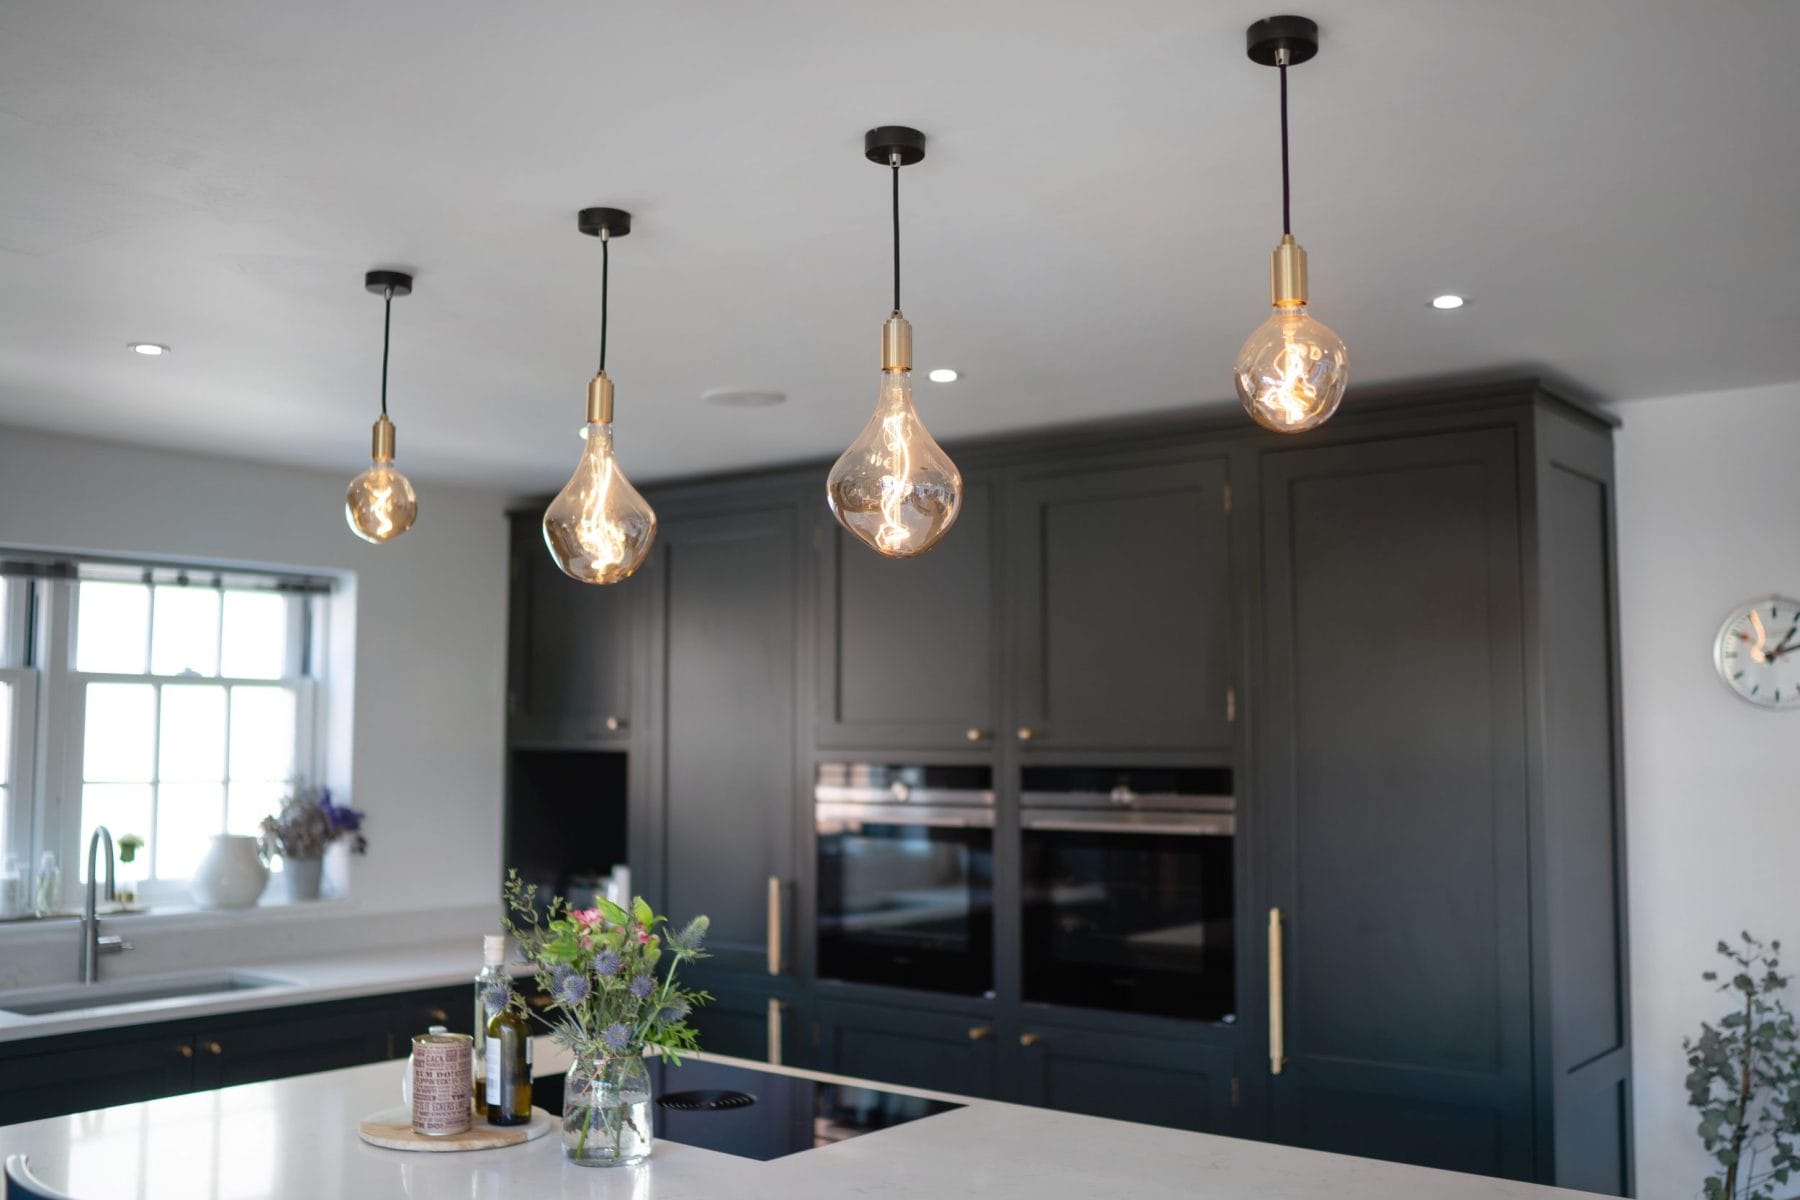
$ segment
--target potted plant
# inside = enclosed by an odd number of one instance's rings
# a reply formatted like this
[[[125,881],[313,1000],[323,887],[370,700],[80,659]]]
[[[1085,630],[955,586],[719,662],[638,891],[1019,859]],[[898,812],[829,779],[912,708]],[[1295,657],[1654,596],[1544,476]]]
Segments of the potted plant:
[[[1704,1181],[1704,1200],[1772,1200],[1800,1165],[1800,1040],[1794,1016],[1780,998],[1791,978],[1778,973],[1779,940],[1765,945],[1744,931],[1739,948],[1721,940],[1716,950],[1732,964],[1728,972],[1706,971],[1702,977],[1733,997],[1733,1008],[1714,1024],[1702,1022],[1700,1037],[1682,1040],[1690,1070],[1685,1080],[1691,1105],[1700,1113],[1699,1135],[1721,1170]]]
[[[504,998],[520,1012],[539,1018],[575,1057],[565,1081],[562,1138],[565,1157],[582,1166],[626,1165],[643,1161],[651,1152],[650,1081],[642,1059],[646,1051],[658,1051],[677,1063],[681,1054],[697,1049],[697,1033],[685,1020],[694,1007],[711,997],[676,985],[677,970],[683,962],[703,958],[708,917],[698,916],[677,931],[641,897],[633,899],[629,909],[601,898],[591,909],[571,909],[562,897],[552,898],[545,913],[536,909],[535,890],[510,870],[505,888],[508,927],[551,1003],[548,1017],[536,1014],[515,994]]]
[[[281,855],[288,901],[314,900],[319,896],[324,850],[340,840],[347,840],[352,853],[366,854],[367,841],[361,830],[364,813],[332,802],[329,790],[296,783],[284,801],[278,815],[265,817],[261,823],[260,847],[265,859]]]

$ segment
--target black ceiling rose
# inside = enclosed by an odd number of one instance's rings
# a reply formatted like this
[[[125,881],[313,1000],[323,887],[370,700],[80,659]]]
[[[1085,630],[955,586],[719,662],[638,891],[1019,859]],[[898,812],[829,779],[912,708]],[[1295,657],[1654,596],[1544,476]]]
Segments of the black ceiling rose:
[[[388,270],[371,270],[365,274],[365,290],[380,295],[392,288],[392,295],[398,297],[409,295],[413,289],[413,277],[410,273]]]
[[[865,156],[871,161],[884,166],[891,166],[897,154],[900,165],[910,165],[921,161],[925,155],[926,137],[920,130],[903,126],[883,126],[869,130],[865,135]]]
[[[1251,60],[1264,66],[1278,66],[1280,52],[1285,49],[1288,53],[1287,65],[1296,65],[1312,59],[1318,51],[1318,28],[1316,22],[1306,17],[1285,15],[1265,18],[1254,23],[1247,29],[1247,53]]]
[[[578,227],[580,232],[589,236],[598,237],[604,232],[609,240],[627,236],[631,229],[631,214],[624,210],[605,207],[595,207],[581,210],[578,215]]]

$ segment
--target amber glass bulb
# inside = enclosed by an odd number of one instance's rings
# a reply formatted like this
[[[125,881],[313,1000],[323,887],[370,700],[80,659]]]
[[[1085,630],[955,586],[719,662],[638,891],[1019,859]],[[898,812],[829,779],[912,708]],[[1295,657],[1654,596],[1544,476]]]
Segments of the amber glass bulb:
[[[643,564],[654,542],[657,524],[655,512],[619,468],[613,453],[611,424],[590,421],[581,432],[585,442],[582,457],[572,477],[546,510],[543,522],[545,542],[558,566],[569,576],[587,584],[613,584],[628,578]]]
[[[374,426],[371,468],[354,478],[347,490],[345,512],[347,523],[358,536],[371,543],[382,544],[410,529],[417,516],[417,499],[410,481],[393,466],[394,426],[384,413]]]
[[[876,410],[862,432],[835,464],[828,478],[828,501],[835,516],[848,531],[883,555],[898,558],[920,555],[936,544],[953,525],[961,508],[962,482],[958,469],[922,424],[914,408],[909,370],[884,370]]]
[[[1331,417],[1341,402],[1348,379],[1346,347],[1336,334],[1308,314],[1304,303],[1276,307],[1272,315],[1250,335],[1237,356],[1234,371],[1237,392],[1247,413],[1259,424],[1274,431],[1293,433],[1312,429]]]

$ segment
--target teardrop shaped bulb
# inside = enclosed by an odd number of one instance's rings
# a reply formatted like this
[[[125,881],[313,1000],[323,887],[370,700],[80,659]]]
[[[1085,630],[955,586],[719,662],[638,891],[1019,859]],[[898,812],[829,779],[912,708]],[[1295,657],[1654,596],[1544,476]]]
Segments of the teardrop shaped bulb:
[[[391,459],[378,457],[372,459],[370,468],[357,476],[347,488],[345,510],[347,523],[356,535],[369,542],[377,544],[386,542],[410,529],[417,516],[416,494],[409,480],[395,468]]]
[[[1304,304],[1277,307],[1272,315],[1250,335],[1239,352],[1234,369],[1236,388],[1245,411],[1259,424],[1276,432],[1295,433],[1314,428],[1328,420],[1339,406],[1348,381],[1346,348],[1335,333],[1309,315]]]
[[[628,578],[645,562],[654,541],[657,524],[654,510],[620,470],[614,456],[611,424],[588,423],[581,432],[586,444],[574,474],[548,507],[543,520],[544,540],[559,568],[578,581],[595,584],[613,584]]]
[[[920,555],[935,546],[955,522],[962,502],[962,481],[959,470],[926,429],[914,409],[909,370],[883,371],[877,406],[865,428],[832,468],[828,480],[828,503],[840,523],[857,538],[884,556],[902,558]]]

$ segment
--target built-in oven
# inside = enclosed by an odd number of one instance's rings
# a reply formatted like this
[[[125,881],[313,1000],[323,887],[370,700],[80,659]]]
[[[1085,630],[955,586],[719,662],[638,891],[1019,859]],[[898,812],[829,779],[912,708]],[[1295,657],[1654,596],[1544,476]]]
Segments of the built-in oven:
[[[1234,861],[1235,809],[1231,772],[1224,768],[1107,768],[1023,767],[1021,781],[1023,1000],[1210,1021],[1235,1019]]]
[[[817,906],[816,961],[819,978],[975,995],[991,994],[993,986],[993,914],[992,901],[994,797],[990,767],[836,762],[819,764],[816,778]]]

